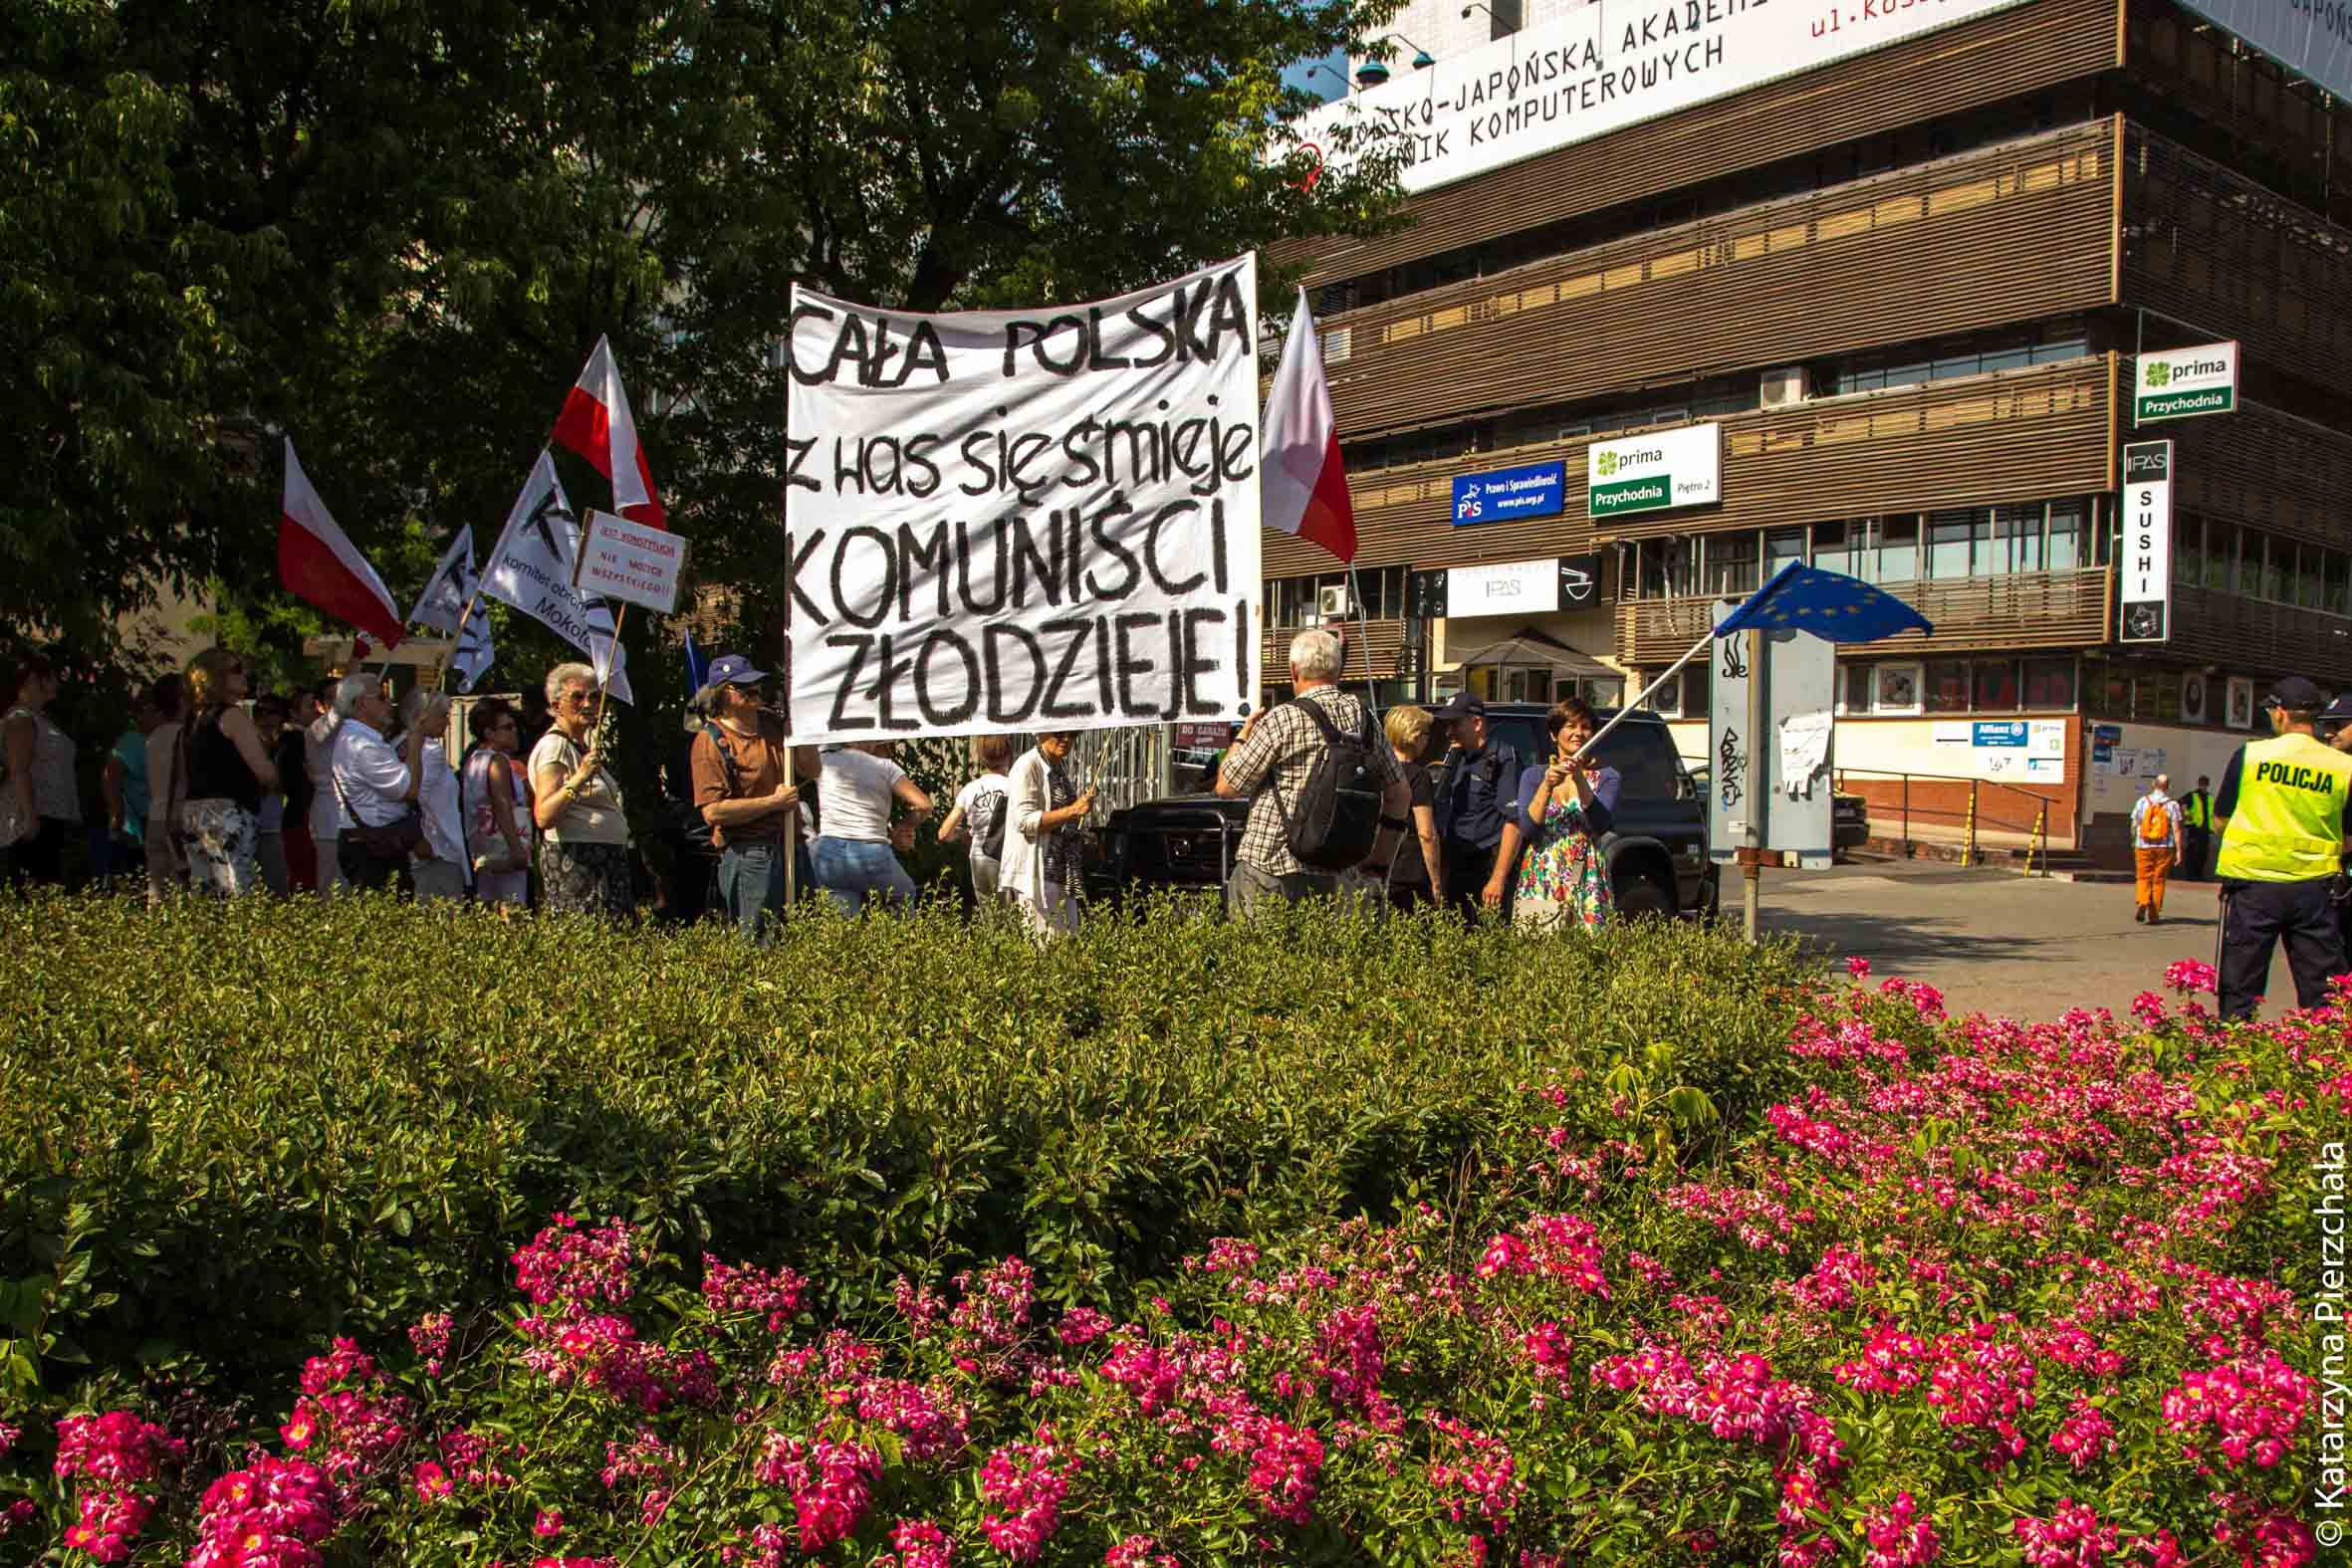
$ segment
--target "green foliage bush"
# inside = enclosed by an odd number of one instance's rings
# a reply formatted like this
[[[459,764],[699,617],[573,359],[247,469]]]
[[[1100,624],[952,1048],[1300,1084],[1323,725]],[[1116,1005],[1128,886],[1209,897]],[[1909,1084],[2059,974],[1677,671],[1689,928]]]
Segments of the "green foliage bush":
[[[12,1324],[0,1384],[63,1386],[83,1356],[111,1365],[196,1363],[237,1383],[295,1362],[329,1333],[379,1333],[429,1310],[491,1298],[509,1251],[554,1210],[625,1216],[679,1254],[793,1260],[824,1293],[811,1305],[855,1319],[883,1300],[901,1270],[925,1278],[1016,1252],[1033,1262],[1050,1299],[1125,1307],[1214,1235],[1270,1236],[1456,1193],[1497,1150],[1522,1084],[1581,1084],[1598,1108],[1630,1095],[1651,1137],[1697,1158],[1794,1082],[1784,1042],[1812,972],[1797,955],[1690,929],[1627,924],[1588,941],[1544,943],[1428,920],[1377,925],[1306,916],[1242,928],[1162,907],[1042,949],[1011,928],[932,913],[901,923],[796,917],[774,949],[755,953],[715,926],[665,935],[372,902],[190,904],[159,913],[90,898],[0,907],[0,1323]]]

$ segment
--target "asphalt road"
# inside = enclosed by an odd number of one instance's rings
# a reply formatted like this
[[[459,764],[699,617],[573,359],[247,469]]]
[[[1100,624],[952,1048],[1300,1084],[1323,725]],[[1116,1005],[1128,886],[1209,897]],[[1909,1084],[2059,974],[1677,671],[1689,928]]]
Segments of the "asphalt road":
[[[1897,975],[1926,982],[1943,991],[1954,1015],[1974,1009],[2037,1020],[2054,1018],[2070,1006],[2107,1007],[2121,1017],[2140,990],[2162,991],[2162,970],[2176,959],[2214,960],[2218,933],[2215,885],[2175,882],[2169,886],[2164,924],[2151,928],[2134,922],[2134,889],[2128,884],[2079,884],[1932,863],[1852,864],[1821,872],[1764,871],[1761,923],[1765,934],[1794,933],[1836,957],[1859,955],[1871,960],[1874,980]],[[2274,957],[2266,1013],[2293,1004],[2293,991],[2282,957]],[[1726,869],[1724,912],[1737,921],[1740,892],[1737,874]]]

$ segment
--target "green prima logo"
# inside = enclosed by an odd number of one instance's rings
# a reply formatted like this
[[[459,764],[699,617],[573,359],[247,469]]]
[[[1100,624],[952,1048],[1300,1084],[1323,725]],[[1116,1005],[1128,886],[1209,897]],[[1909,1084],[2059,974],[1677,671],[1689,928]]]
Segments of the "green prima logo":
[[[1605,450],[1598,455],[1598,468],[1601,475],[1605,477],[1615,473],[1619,465],[1617,453]]]
[[[2167,362],[2159,360],[2148,365],[2147,374],[2148,384],[2154,387],[2162,387],[2168,384],[2171,376],[2171,366]]]

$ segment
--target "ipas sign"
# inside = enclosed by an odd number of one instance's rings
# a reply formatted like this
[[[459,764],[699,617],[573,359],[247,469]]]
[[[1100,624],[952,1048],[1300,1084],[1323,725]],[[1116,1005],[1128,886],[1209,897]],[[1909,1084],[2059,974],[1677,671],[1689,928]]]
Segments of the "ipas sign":
[[[1120,299],[1031,312],[918,315],[849,304],[795,288],[791,305],[786,513],[788,730],[800,742],[1091,728],[1237,718],[1251,711],[1257,690],[1260,530],[1255,257],[1243,257]]]
[[[625,600],[666,614],[674,611],[686,555],[686,541],[679,535],[591,509],[581,540],[572,580],[575,587],[588,593]]]
[[[2234,340],[2185,349],[2141,354],[2137,361],[2134,407],[2135,424],[2234,411],[2239,346]]]
[[[2125,642],[2162,642],[2168,638],[2169,624],[2173,442],[2151,441],[2126,444],[2123,450],[2125,506],[2119,640]]]
[[[1721,425],[1711,423],[1592,443],[1588,449],[1588,515],[1594,519],[1718,502],[1721,498]]]

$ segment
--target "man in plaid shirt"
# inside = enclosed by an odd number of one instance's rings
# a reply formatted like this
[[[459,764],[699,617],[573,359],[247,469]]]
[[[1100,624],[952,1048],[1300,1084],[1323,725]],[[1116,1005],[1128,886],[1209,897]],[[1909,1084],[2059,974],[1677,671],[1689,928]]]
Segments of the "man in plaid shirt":
[[[1334,685],[1341,658],[1340,639],[1325,630],[1309,629],[1293,638],[1289,665],[1296,703],[1317,703],[1338,734],[1361,735],[1370,729],[1369,764],[1382,789],[1381,824],[1369,857],[1357,871],[1341,872],[1305,868],[1291,851],[1287,813],[1294,811],[1316,757],[1327,746],[1317,725],[1294,703],[1253,714],[1225,759],[1215,788],[1220,795],[1253,798],[1229,887],[1233,913],[1244,914],[1269,899],[1293,902],[1311,895],[1337,896],[1345,878],[1351,888],[1377,884],[1394,851],[1409,808],[1409,790],[1392,752],[1368,720],[1363,702]]]

